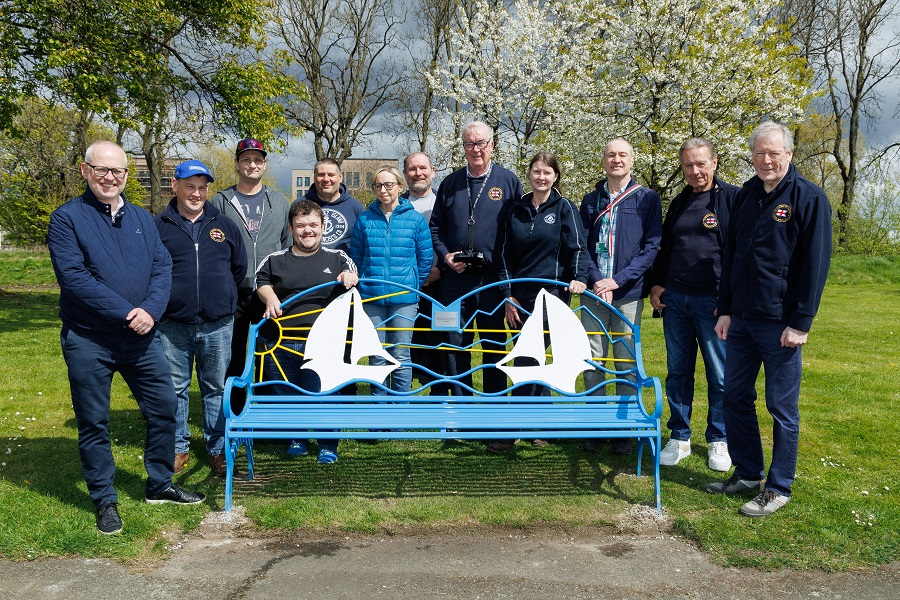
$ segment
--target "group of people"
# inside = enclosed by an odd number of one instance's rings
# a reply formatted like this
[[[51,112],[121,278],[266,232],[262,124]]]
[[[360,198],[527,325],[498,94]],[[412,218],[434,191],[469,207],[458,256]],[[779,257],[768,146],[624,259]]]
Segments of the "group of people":
[[[472,321],[484,350],[506,348],[506,328],[520,328],[542,289],[565,300],[588,289],[619,312],[582,294],[580,314],[586,331],[624,332],[619,313],[639,326],[646,296],[662,315],[668,362],[669,441],[661,451],[661,464],[674,465],[691,453],[691,419],[697,348],[703,360],[710,394],[706,437],[710,469],[735,472],[726,480],[706,486],[709,493],[758,493],[740,512],[754,517],[770,514],[789,501],[798,450],[800,355],[821,297],[831,254],[830,206],[822,190],[799,175],[791,162],[793,146],[790,130],[773,122],[759,125],[749,140],[756,175],[739,189],[716,178],[717,156],[712,142],[702,138],[687,139],[678,153],[688,185],[673,201],[663,222],[660,195],[634,181],[634,148],[624,139],[611,140],[603,150],[604,177],[578,206],[563,194],[559,159],[544,151],[532,157],[527,173],[531,191],[526,194],[517,175],[491,161],[495,136],[489,125],[473,121],[461,133],[466,164],[433,188],[435,169],[425,152],[407,155],[402,168],[381,166],[371,178],[375,200],[367,208],[348,193],[337,161],[323,158],[314,167],[314,186],[293,204],[262,182],[268,154],[259,140],[241,139],[234,154],[238,183],[206,199],[213,173],[201,161],[187,160],[176,167],[171,203],[154,218],[122,196],[128,174],[125,151],[110,141],[88,147],[81,169],[87,190],[52,213],[47,241],[60,287],[61,344],[68,369],[84,474],[102,534],[121,531],[109,428],[111,378],[117,370],[131,389],[146,420],[147,502],[200,503],[205,496],[179,487],[171,478],[189,464],[188,391],[195,366],[203,404],[203,431],[211,467],[220,476],[225,470],[222,399],[226,377],[245,370],[249,324],[269,319],[260,331],[261,346],[273,356],[263,364],[266,380],[285,379],[307,390],[319,390],[315,372],[303,367],[304,338],[281,339],[274,324],[308,330],[323,307],[347,289],[360,285],[366,313],[398,366],[374,393],[411,389],[410,361],[451,378],[471,372]],[[460,303],[461,332],[430,332],[416,289],[448,306],[473,290],[497,282]],[[755,380],[762,364],[766,370],[766,406],[775,419],[773,452],[767,479],[755,407]],[[500,368],[483,369],[484,392],[502,392],[508,384]],[[431,394],[467,394],[473,385],[469,373],[455,385],[435,381]],[[318,440],[317,462],[328,464],[338,460],[338,440]],[[584,374],[588,393],[602,394],[605,376],[594,369]],[[594,360],[607,359],[608,335],[590,336]],[[629,335],[612,347],[613,358],[629,359]],[[569,285],[502,284],[520,278],[550,279]],[[506,453],[516,440],[489,441],[488,452]],[[292,440],[288,453],[308,455],[307,440]],[[614,440],[613,452],[632,453],[632,440]],[[581,449],[596,452],[604,440],[586,439]],[[503,353],[483,352],[483,362],[489,367]],[[288,298],[326,283],[297,302],[286,304]],[[519,393],[548,394],[544,386],[530,386]],[[450,351],[421,351],[443,343]],[[340,393],[356,394],[351,384]]]

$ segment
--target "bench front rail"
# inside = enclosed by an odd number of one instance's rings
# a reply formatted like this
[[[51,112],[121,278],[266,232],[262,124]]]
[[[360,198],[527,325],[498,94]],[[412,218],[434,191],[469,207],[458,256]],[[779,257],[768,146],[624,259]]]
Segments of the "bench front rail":
[[[443,342],[434,346],[415,346],[432,352],[465,351],[473,353],[472,369],[455,375],[439,374],[413,362],[396,365],[412,368],[413,386],[408,393],[395,393],[385,385],[383,369],[372,377],[364,366],[347,365],[343,360],[343,348],[377,334],[367,319],[344,319],[343,313],[367,301],[354,288],[328,306],[310,330],[290,327],[284,316],[280,339],[257,344],[262,323],[252,326],[248,348],[263,348],[249,354],[242,376],[228,379],[223,403],[226,417],[225,448],[227,467],[225,497],[226,511],[231,509],[235,460],[241,445],[247,454],[249,480],[254,478],[253,441],[324,437],[332,439],[446,439],[481,440],[531,438],[569,439],[588,438],[634,438],[638,442],[636,474],[640,477],[643,448],[647,445],[653,465],[656,509],[661,510],[659,463],[661,436],[662,391],[659,379],[645,375],[641,358],[640,330],[616,310],[588,292],[584,294],[600,302],[627,325],[626,331],[608,331],[598,319],[594,330],[581,326],[580,307],[573,310],[548,294],[542,300],[544,318],[529,316],[521,330],[509,330],[503,358],[495,364],[479,364],[478,355],[485,350],[497,353],[497,348],[482,348],[479,339],[467,346],[456,346]],[[322,389],[307,390],[282,378],[266,380],[262,374],[266,361],[276,360],[272,353],[283,341],[306,342],[304,360],[325,348],[337,354],[332,361],[317,360]],[[472,330],[474,317],[453,319],[454,310],[459,314],[459,302],[446,306],[414,290],[397,285],[398,291],[412,291],[432,301],[432,314],[420,315],[434,330],[453,331]],[[631,358],[601,360],[583,352],[588,334],[607,336],[611,357],[613,344],[623,344]],[[488,395],[480,389],[478,372],[501,367],[512,380],[504,391]],[[450,383],[472,395],[430,396],[430,388],[439,383]],[[368,384],[368,390],[383,389],[386,395],[340,395],[341,387]],[[580,371],[601,370],[606,380],[585,391]],[[521,395],[535,383],[551,389],[552,396]],[[632,395],[606,395],[605,390],[633,389]],[[562,282],[530,279],[525,282],[566,287]],[[301,293],[282,304],[284,310],[303,298]],[[473,387],[459,381],[467,375],[475,375]],[[531,358],[530,365],[519,370],[522,355]],[[411,323],[387,323],[383,327],[411,327]],[[547,335],[552,343],[547,350],[543,347]],[[344,322],[343,331],[334,322]],[[495,310],[505,311],[502,302]],[[564,309],[570,316],[559,316]]]

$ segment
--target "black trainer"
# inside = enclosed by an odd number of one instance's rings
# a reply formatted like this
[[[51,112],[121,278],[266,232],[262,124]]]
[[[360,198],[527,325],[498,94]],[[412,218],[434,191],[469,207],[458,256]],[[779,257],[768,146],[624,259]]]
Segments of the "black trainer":
[[[147,495],[145,499],[147,503],[156,504],[166,503],[187,504],[196,504],[201,502],[205,499],[205,495],[201,493],[185,490],[181,488],[176,484],[172,484],[169,488],[162,492],[151,496]]]
[[[113,502],[108,502],[97,508],[96,523],[97,529],[103,534],[109,535],[117,533],[121,531],[123,527],[123,522],[117,510],[117,503]]]

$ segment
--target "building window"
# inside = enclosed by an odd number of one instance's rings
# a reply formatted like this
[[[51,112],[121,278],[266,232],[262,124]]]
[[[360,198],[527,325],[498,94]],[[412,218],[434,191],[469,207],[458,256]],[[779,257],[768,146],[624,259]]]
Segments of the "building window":
[[[303,177],[298,176],[297,179],[296,184],[298,187],[303,185]]]
[[[360,185],[360,172],[356,172],[352,175],[354,175],[354,188],[359,189]]]
[[[308,188],[310,185],[310,177],[305,177],[303,185]]]

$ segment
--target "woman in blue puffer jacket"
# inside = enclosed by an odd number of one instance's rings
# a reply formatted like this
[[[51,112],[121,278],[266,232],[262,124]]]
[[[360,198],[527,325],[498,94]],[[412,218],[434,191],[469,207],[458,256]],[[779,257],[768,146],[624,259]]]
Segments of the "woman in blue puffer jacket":
[[[351,236],[349,251],[362,279],[373,278],[405,285],[415,290],[420,289],[431,269],[433,253],[429,225],[408,200],[399,198],[406,182],[397,167],[385,166],[375,171],[372,187],[376,198],[358,218]],[[387,347],[388,353],[401,363],[409,363],[412,328],[417,316],[417,295],[397,286],[360,281],[359,289],[363,298],[379,298],[365,303],[365,311],[376,327],[387,327],[389,331],[378,331],[379,338]],[[404,392],[410,390],[412,374],[411,367],[401,367],[392,372],[387,385],[394,391]],[[385,364],[382,358],[370,357],[370,364]],[[383,394],[383,390],[373,389],[373,394]]]

